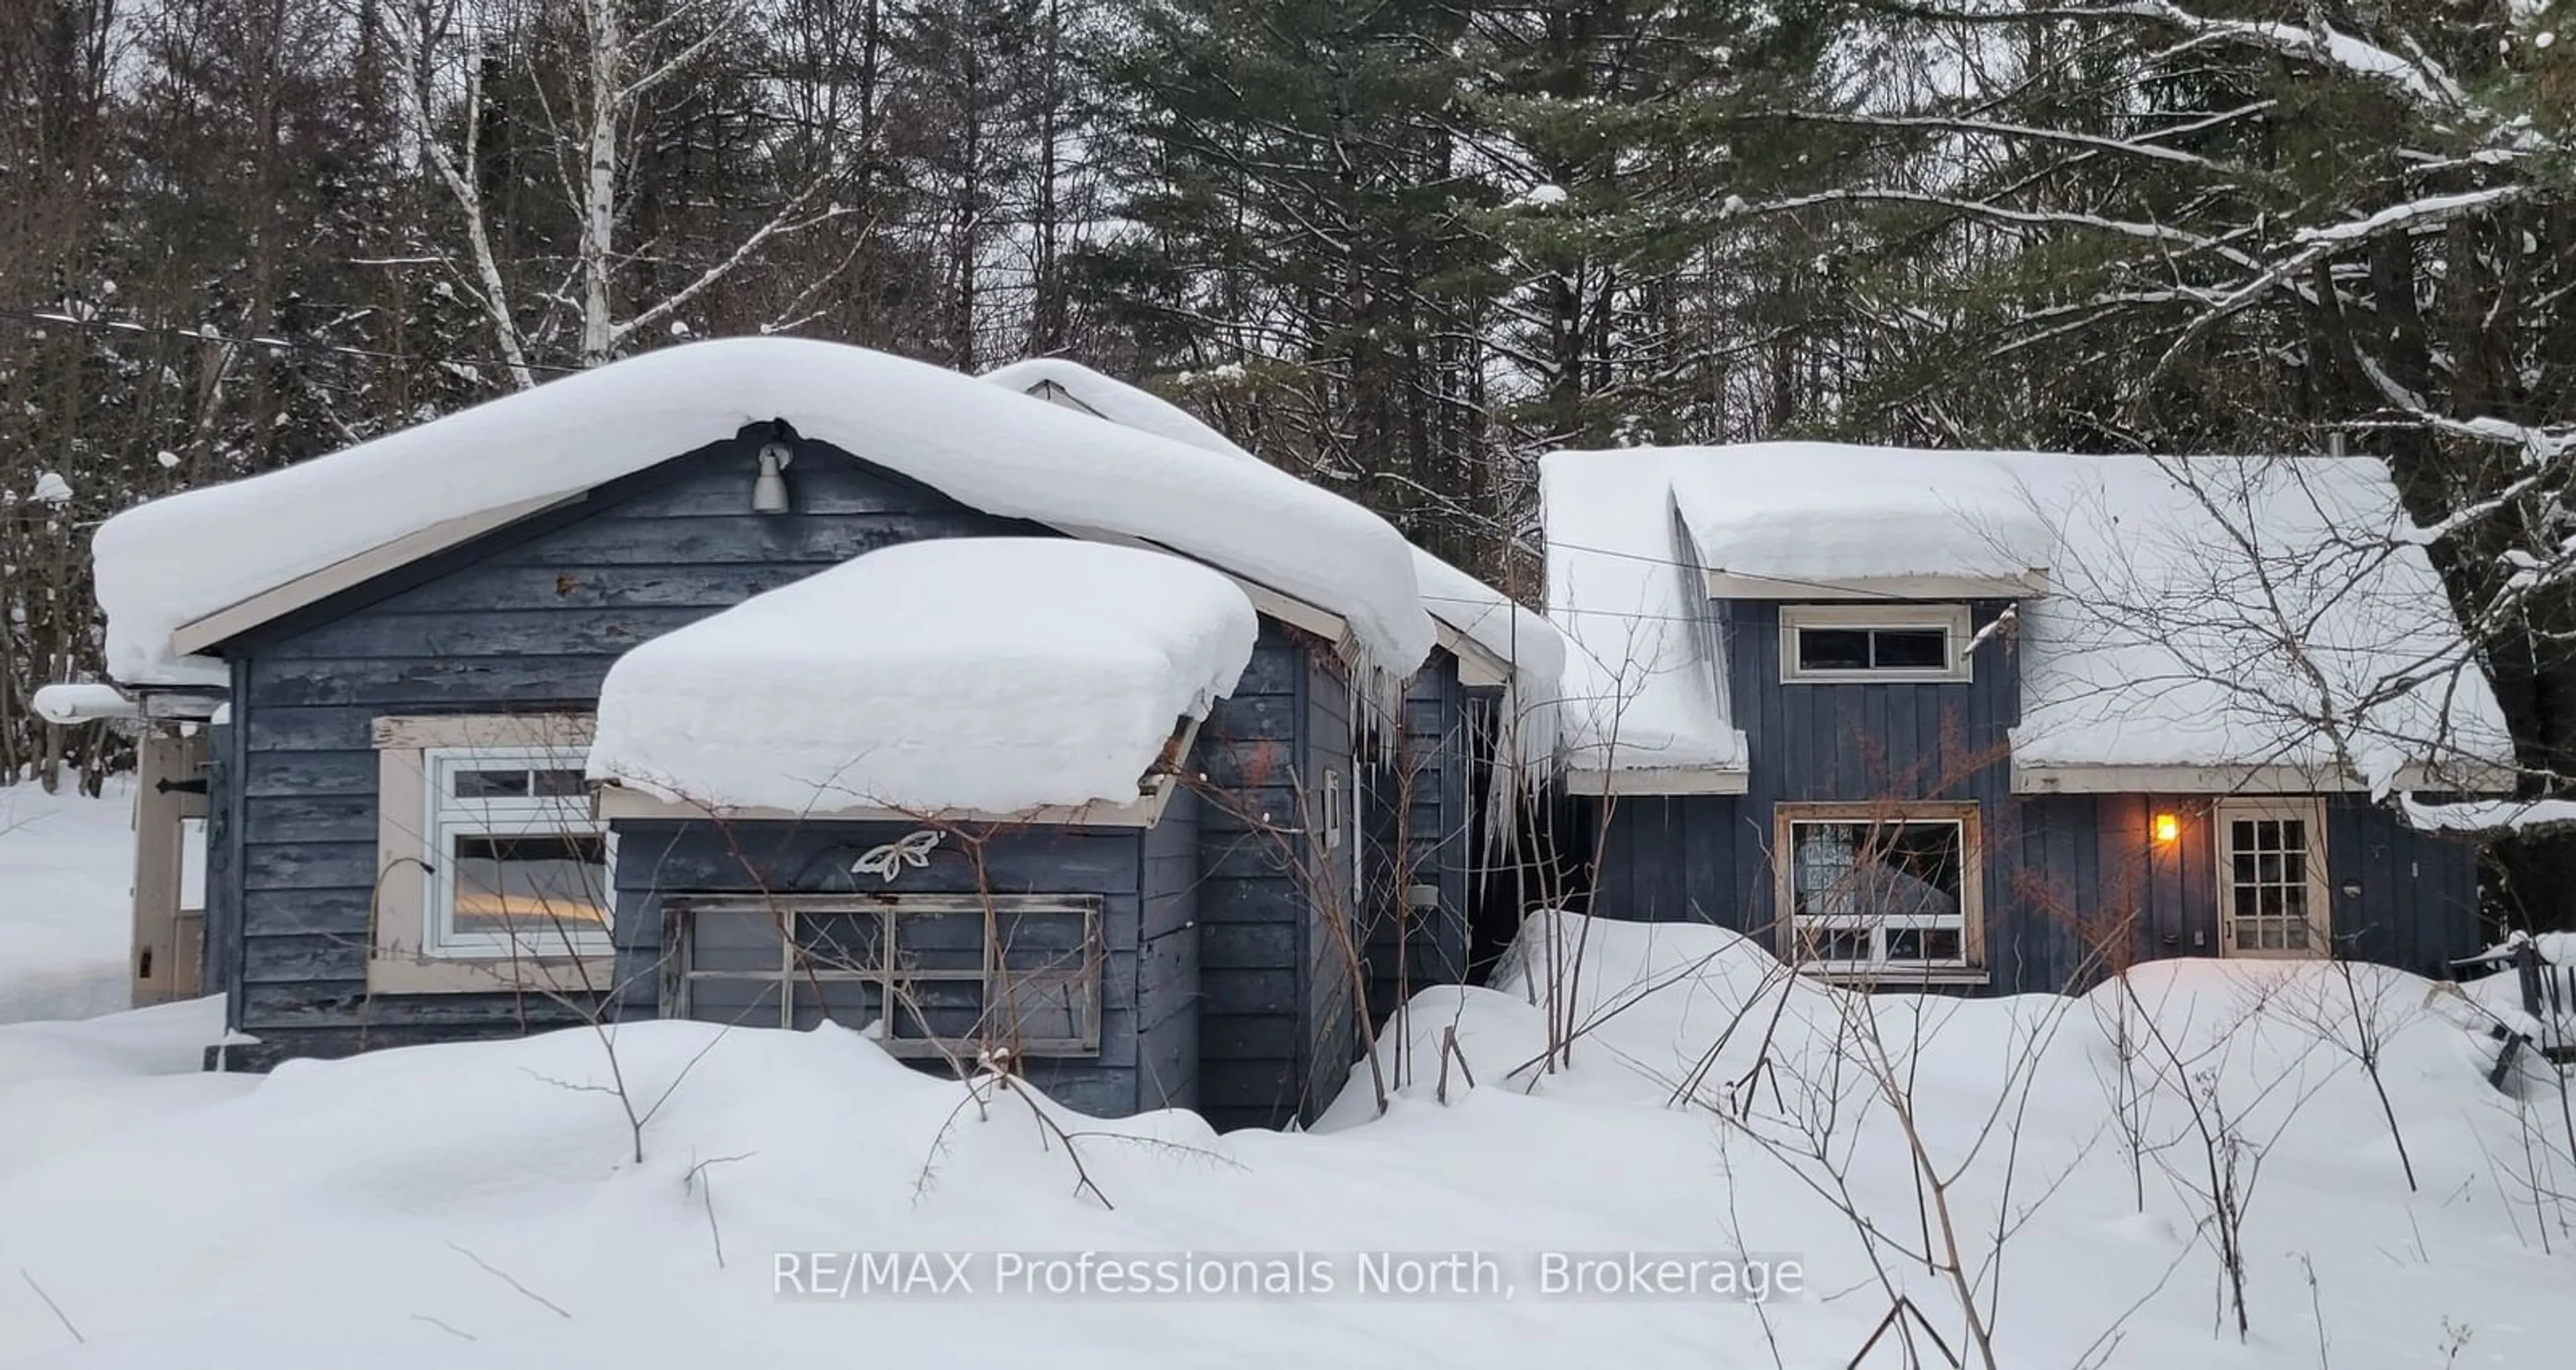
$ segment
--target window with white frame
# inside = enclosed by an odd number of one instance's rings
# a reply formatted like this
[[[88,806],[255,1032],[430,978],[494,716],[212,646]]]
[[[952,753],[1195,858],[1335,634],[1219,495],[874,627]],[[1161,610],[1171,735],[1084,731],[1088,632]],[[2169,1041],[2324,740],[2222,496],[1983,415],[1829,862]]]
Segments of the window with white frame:
[[[1876,603],[1868,604],[1785,604],[1780,611],[1781,678],[1788,682],[1881,681],[1964,681],[1972,678],[1968,647],[1973,638],[1969,609],[1965,604]]]
[[[881,1022],[886,1049],[899,1056],[950,1056],[1003,1047],[1025,1056],[1088,1056],[1099,1051],[1103,987],[1102,900],[1096,895],[917,894],[674,897],[665,903],[682,951],[679,993],[667,1009],[676,1016],[735,1025],[807,1029],[827,1019],[853,1028]]]
[[[533,988],[577,992],[603,990],[613,970],[613,844],[583,775],[593,722],[586,714],[380,716],[371,730],[379,761],[377,863],[368,982],[370,993],[466,993]]]
[[[596,817],[581,751],[557,747],[458,746],[423,749],[429,878],[425,949],[432,956],[491,957],[599,954],[609,951],[610,898],[607,831]]]
[[[1786,955],[1806,969],[1829,975],[1880,976],[1971,974],[1981,962],[1980,842],[1974,804],[1942,804],[1888,806],[1780,805],[1777,818],[1778,888]]]

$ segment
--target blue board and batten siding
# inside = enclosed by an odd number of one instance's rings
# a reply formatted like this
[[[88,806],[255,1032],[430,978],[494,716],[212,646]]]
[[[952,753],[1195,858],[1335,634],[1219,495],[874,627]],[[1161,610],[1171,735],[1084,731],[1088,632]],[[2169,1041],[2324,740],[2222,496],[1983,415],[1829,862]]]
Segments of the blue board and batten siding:
[[[1980,817],[1986,967],[1996,992],[2050,992],[2084,985],[2101,973],[2105,928],[2135,916],[2129,954],[2146,957],[2217,953],[2219,882],[2208,796],[2013,794],[2008,732],[2020,717],[2020,661],[2008,634],[1978,645],[1970,681],[1929,683],[1783,683],[1780,673],[1779,604],[1765,601],[1711,601],[1709,621],[1725,652],[1731,707],[1751,746],[1746,794],[1620,796],[1594,852],[1590,909],[1609,917],[1716,922],[1776,944],[1775,807],[1785,802],[1975,801]],[[2354,955],[2428,973],[2478,946],[2473,847],[2415,832],[2359,795],[2323,796],[2333,935]],[[2185,828],[2178,841],[2161,848],[2150,839],[2155,813],[2175,813]],[[1975,626],[1992,624],[2004,601],[1973,603]],[[1585,828],[1597,824],[1600,800],[1586,800]]]

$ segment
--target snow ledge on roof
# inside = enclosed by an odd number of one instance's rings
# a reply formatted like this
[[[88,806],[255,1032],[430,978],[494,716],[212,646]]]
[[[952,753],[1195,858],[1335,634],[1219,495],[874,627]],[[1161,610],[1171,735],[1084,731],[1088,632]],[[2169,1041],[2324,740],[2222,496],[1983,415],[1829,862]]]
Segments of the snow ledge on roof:
[[[1503,664],[1512,678],[1504,708],[1513,754],[1534,778],[1545,770],[1558,749],[1556,691],[1565,669],[1566,641],[1555,625],[1494,587],[1422,549],[1408,544],[1423,608],[1434,619]],[[987,382],[1224,457],[1270,469],[1263,459],[1181,408],[1141,388],[1064,358],[1030,358],[983,373]]]
[[[589,775],[707,810],[971,812],[996,813],[1134,803],[1183,719],[1198,719],[1236,685],[1253,651],[1258,618],[1243,590],[1217,571],[1166,553],[1057,539],[959,538],[897,544],[797,581],[632,649],[611,668],[602,689]]]
[[[1429,654],[1437,634],[1417,595],[1410,545],[1384,520],[1355,503],[1261,464],[1211,463],[1185,445],[1039,404],[997,401],[991,385],[971,376],[865,349],[796,338],[736,338],[666,348],[546,384],[272,473],[156,500],[112,517],[94,537],[97,595],[108,621],[106,653],[110,676],[125,684],[206,683],[204,664],[173,660],[170,634],[183,625],[434,525],[519,502],[581,492],[773,419],[990,513],[1170,548],[1332,613],[1347,622],[1365,668],[1401,680]]]

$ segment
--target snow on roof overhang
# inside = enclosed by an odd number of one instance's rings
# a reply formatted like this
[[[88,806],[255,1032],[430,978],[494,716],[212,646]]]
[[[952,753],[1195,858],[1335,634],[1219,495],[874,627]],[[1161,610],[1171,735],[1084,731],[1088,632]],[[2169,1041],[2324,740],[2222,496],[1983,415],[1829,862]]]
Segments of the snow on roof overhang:
[[[1685,627],[1707,619],[1707,599],[1980,598],[1990,589],[2024,601],[2012,641],[1994,652],[1997,667],[2021,672],[2022,716],[2011,737],[2017,788],[2034,793],[2296,784],[2315,790],[2415,787],[2487,792],[2510,784],[2515,760],[2501,711],[2381,466],[2371,458],[2168,457],[1917,451],[1780,443],[1550,454],[1541,464],[1551,612],[1575,644],[1565,695],[1576,766],[1590,756],[1640,793],[1740,764],[1722,636]],[[2301,678],[2289,663],[2261,660],[2281,635],[2248,584],[2266,581],[2305,628],[2306,654],[2331,676],[2345,732],[2333,740],[2306,724],[2318,702],[2284,697],[2271,682]]]
[[[1477,686],[1501,686],[1517,678],[1552,685],[1562,672],[1563,642],[1553,624],[1482,581],[1416,547],[1415,568],[1425,609],[1440,627],[1439,642],[1460,660],[1462,680]],[[986,381],[1080,412],[1246,463],[1268,465],[1256,455],[1181,408],[1141,388],[1061,358],[1043,357],[1015,362],[984,373]]]
[[[506,522],[770,418],[990,513],[1134,537],[1210,565],[1337,616],[1369,669],[1400,679],[1433,649],[1437,633],[1414,584],[1411,547],[1387,522],[1352,502],[1269,467],[1214,464],[1173,440],[1094,422],[1062,408],[991,402],[992,388],[973,377],[863,349],[796,338],[728,339],[664,349],[513,395],[277,472],[153,501],[107,521],[93,543],[111,674],[127,684],[220,684],[221,668],[194,655],[311,598],[472,535],[471,526]]]

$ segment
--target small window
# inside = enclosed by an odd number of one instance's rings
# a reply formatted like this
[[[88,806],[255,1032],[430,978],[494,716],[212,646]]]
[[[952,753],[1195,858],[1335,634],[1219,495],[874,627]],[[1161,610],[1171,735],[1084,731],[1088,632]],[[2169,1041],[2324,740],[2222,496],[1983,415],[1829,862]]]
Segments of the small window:
[[[579,994],[598,993],[614,981],[614,951],[610,936],[615,841],[599,819],[584,770],[593,721],[582,714],[384,715],[370,729],[378,757],[376,871],[367,977],[371,994],[484,993],[530,989]]]
[[[1917,604],[1861,605],[1783,605],[1780,612],[1782,677],[1783,681],[1965,681],[1972,675],[1967,650],[1972,634],[1969,613],[1965,605]]]
[[[912,894],[867,897],[783,896],[766,900],[713,898],[673,902],[684,927],[679,1017],[738,1025],[809,1028],[827,1019],[853,1027],[881,1023],[885,1046],[899,1057],[971,1057],[994,1047],[1032,1056],[1090,1056],[1098,1053],[1102,1004],[1101,902],[1096,896]]]
[[[594,814],[580,754],[548,748],[433,747],[424,750],[429,893],[424,951],[435,957],[492,957],[600,954],[609,951],[610,890],[606,831]]]
[[[1833,976],[1905,976],[1972,973],[1979,961],[1979,849],[1974,805],[1932,804],[1863,811],[1840,806],[1784,805],[1779,809],[1780,893],[1786,953],[1805,969]]]

